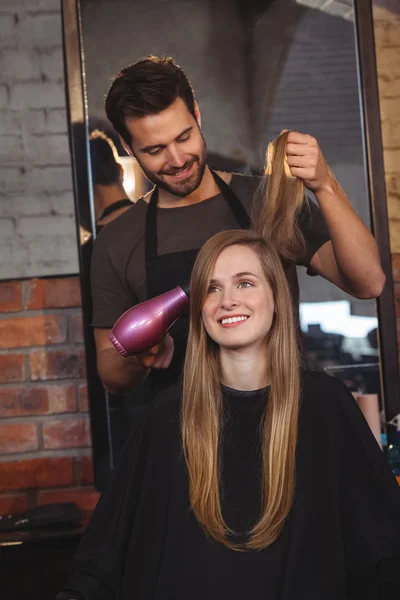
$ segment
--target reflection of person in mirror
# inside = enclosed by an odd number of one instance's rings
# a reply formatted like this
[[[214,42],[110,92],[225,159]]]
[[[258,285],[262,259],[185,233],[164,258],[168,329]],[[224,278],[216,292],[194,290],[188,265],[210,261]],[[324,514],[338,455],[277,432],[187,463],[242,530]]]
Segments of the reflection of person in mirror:
[[[189,335],[182,383],[161,392],[144,416],[139,418],[106,492],[102,496],[73,561],[67,585],[57,600],[85,599],[264,600],[374,600],[400,597],[400,490],[386,460],[350,392],[342,382],[325,374],[300,369],[291,295],[281,261],[271,242],[252,231],[235,230],[217,233],[201,248],[193,268]]]
[[[136,357],[122,358],[109,340],[109,334],[116,320],[131,306],[188,282],[197,252],[204,242],[216,232],[239,227],[249,228],[253,198],[261,180],[256,177],[226,173],[217,173],[208,167],[206,161],[206,144],[201,131],[200,110],[194,98],[192,87],[181,68],[170,58],[151,57],[124,68],[114,79],[106,99],[106,113],[120,137],[126,151],[137,160],[146,176],[155,185],[148,202],[140,198],[131,210],[113,221],[104,231],[95,244],[92,266],[93,322],[95,329],[98,371],[106,389],[114,394],[132,390],[150,375],[150,384],[158,388],[168,385],[180,376],[187,337],[187,322],[182,318],[157,346]],[[371,298],[380,295],[385,280],[374,238],[355,212],[327,165],[315,139],[305,134],[290,132],[286,134],[285,164],[290,176],[298,179],[315,194],[318,204],[306,198],[297,214],[290,213],[298,225],[294,230],[300,233],[304,242],[302,255],[286,263],[286,272],[296,305],[298,301],[298,287],[295,264],[305,265],[310,275],[319,274],[356,297]],[[279,229],[282,216],[278,203],[273,221]]]
[[[123,167],[118,161],[118,153],[112,140],[103,132],[97,129],[91,132],[89,137],[90,143],[91,166],[92,176],[96,229],[98,232],[108,223],[125,212],[128,208],[132,207],[132,203],[127,196],[123,186]]]

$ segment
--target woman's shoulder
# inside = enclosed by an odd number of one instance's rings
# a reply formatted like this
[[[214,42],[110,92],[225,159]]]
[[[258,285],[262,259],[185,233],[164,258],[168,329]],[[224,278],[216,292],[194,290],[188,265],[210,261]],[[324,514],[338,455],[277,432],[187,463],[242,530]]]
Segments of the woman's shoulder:
[[[344,383],[337,378],[326,374],[326,373],[308,370],[302,370],[301,377],[301,403],[306,407],[311,407],[321,413],[326,414],[339,411],[341,406],[350,402],[353,404],[355,401],[351,393]]]

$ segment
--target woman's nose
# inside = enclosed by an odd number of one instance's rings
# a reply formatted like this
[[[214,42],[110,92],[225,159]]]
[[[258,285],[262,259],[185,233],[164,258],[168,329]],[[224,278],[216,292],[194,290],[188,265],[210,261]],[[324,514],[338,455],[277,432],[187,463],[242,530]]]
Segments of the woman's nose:
[[[231,309],[235,308],[239,303],[235,293],[229,290],[227,290],[223,292],[221,299],[221,307],[228,310]]]

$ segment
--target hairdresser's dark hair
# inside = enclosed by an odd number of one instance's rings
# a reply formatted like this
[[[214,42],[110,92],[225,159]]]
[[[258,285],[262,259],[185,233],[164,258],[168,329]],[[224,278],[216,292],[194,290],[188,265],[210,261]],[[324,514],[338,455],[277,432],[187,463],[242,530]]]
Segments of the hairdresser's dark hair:
[[[112,140],[102,131],[96,129],[91,132],[89,136],[91,160],[91,167],[93,184],[108,185],[117,184],[121,182],[121,168],[118,162],[118,154],[115,146]]]
[[[179,97],[184,101],[190,113],[195,116],[195,105],[193,89],[184,72],[171,57],[162,57],[150,56],[145,59],[129,65],[120,71],[113,81],[106,98],[105,107],[107,117],[126,143],[131,147],[131,138],[126,126],[126,117],[142,117],[159,113],[167,108]]]

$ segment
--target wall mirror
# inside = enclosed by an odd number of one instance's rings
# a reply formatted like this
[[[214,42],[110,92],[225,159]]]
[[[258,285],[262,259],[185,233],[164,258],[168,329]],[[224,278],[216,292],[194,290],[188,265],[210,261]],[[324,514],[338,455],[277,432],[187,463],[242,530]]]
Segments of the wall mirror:
[[[299,268],[301,296],[300,317],[309,361],[312,367],[342,378],[356,393],[377,395],[384,425],[400,412],[398,393],[398,363],[376,75],[370,2],[362,0],[328,3],[302,0],[63,0],[65,58],[71,146],[75,180],[77,225],[81,229],[80,258],[96,483],[100,489],[106,485],[109,473],[129,429],[125,411],[134,419],[134,409],[125,408],[129,401],[105,393],[96,375],[95,356],[90,320],[89,266],[92,240],[96,236],[88,135],[93,128],[101,129],[114,138],[124,168],[126,193],[135,202],[147,185],[136,165],[124,153],[104,114],[104,98],[113,77],[120,68],[149,54],[173,56],[186,72],[193,85],[202,114],[203,131],[207,144],[210,164],[216,168],[255,174],[262,170],[267,143],[285,128],[308,133],[316,137],[333,171],[363,220],[375,232],[388,281],[380,300],[356,300],[322,279],[307,276],[304,269]]]

